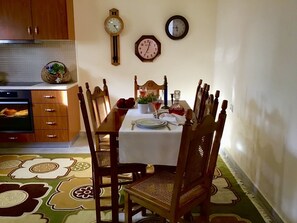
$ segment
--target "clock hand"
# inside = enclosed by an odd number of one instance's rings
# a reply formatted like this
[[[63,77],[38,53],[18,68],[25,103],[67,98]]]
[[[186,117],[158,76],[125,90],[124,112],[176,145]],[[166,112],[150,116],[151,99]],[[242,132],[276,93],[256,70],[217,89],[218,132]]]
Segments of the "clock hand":
[[[118,30],[118,29],[116,25],[113,25],[116,30],[117,32]]]
[[[146,51],[144,55],[146,55],[146,54],[148,51],[149,50],[151,41],[150,40]]]

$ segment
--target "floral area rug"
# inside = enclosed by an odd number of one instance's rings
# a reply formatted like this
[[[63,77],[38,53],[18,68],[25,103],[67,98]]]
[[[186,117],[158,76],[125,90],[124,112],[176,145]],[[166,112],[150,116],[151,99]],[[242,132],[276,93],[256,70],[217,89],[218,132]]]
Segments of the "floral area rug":
[[[92,185],[91,172],[91,159],[89,155],[85,154],[76,154],[71,156],[70,154],[36,154],[32,155],[0,155],[0,223],[22,223],[26,222],[35,223],[71,223],[75,222],[84,223],[92,223],[96,222],[95,215],[95,205]],[[259,223],[265,222],[253,204],[242,190],[222,160],[219,159],[213,183],[212,191],[211,222],[216,223],[222,222]],[[110,190],[106,189],[101,191],[100,195],[105,202],[110,202]],[[140,219],[139,222],[159,222],[154,218]],[[110,218],[110,212],[102,213],[102,217],[106,220]],[[199,218],[199,210],[194,210],[193,215]]]

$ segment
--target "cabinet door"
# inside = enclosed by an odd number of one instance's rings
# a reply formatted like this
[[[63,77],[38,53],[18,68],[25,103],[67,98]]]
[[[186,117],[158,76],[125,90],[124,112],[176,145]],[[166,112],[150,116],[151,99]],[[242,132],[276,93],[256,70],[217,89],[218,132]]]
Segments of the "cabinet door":
[[[45,1],[41,0],[31,0],[33,27],[34,25],[34,31],[35,39],[68,39],[68,30],[67,13],[66,0],[50,0]]]
[[[21,39],[33,39],[33,36],[31,24],[31,19],[30,0],[19,0],[15,1],[9,0],[0,0],[0,39],[6,40],[8,39],[12,40]]]

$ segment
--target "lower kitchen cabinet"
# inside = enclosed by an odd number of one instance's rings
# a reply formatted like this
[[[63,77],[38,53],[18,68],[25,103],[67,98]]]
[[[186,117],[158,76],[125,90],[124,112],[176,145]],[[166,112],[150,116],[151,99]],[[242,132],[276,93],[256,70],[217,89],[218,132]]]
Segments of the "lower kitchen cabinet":
[[[35,142],[70,142],[78,136],[80,129],[80,122],[78,96],[77,98],[78,86],[76,85],[66,90],[31,90],[32,98],[33,112],[35,135]]]

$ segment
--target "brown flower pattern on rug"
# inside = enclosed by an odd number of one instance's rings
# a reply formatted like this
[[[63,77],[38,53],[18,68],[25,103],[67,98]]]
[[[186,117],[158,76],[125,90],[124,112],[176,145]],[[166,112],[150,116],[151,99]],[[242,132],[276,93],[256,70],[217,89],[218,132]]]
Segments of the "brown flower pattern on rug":
[[[30,183],[26,184],[12,183],[2,183],[0,186],[0,216],[21,216],[24,214],[32,214],[38,210],[42,203],[42,198],[45,197],[50,190],[50,186],[44,183]]]

